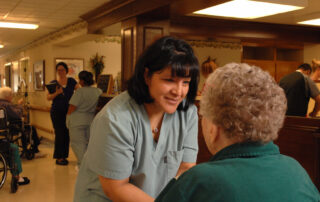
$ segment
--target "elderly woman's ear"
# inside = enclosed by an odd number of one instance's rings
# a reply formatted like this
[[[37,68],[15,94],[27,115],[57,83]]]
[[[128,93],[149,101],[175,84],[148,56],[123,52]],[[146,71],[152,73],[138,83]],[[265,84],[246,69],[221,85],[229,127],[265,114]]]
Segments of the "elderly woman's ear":
[[[219,147],[217,143],[218,142],[220,141],[222,137],[220,137],[222,134],[221,128],[219,127],[209,120],[207,118],[203,117],[202,120],[201,125],[202,123],[202,129],[203,135],[205,139],[206,144],[211,154],[215,154],[218,150],[217,146],[218,147]]]

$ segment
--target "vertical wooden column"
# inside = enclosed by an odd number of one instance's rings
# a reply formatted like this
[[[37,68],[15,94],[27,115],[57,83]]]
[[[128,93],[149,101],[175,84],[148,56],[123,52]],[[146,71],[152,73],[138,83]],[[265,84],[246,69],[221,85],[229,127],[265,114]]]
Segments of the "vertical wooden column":
[[[129,19],[125,21],[122,21],[121,29],[122,49],[122,54],[121,58],[122,62],[121,73],[122,77],[121,82],[121,86],[122,90],[126,90],[127,86],[126,84],[128,80],[132,75],[134,71],[134,67],[137,60],[140,55],[147,46],[157,39],[161,37],[169,34],[169,20],[157,19],[151,18],[144,16],[138,16]]]

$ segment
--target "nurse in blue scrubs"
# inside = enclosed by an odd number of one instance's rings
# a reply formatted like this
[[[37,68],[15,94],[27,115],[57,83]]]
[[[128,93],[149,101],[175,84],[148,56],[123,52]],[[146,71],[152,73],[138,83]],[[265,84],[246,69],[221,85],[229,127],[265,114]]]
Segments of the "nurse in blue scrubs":
[[[153,43],[141,56],[137,62],[134,74],[128,84],[128,90],[114,98],[97,114],[91,125],[91,135],[87,151],[82,162],[76,183],[74,201],[79,202],[96,201],[153,201],[168,182],[174,177],[179,175],[195,165],[198,149],[197,139],[198,131],[198,121],[197,108],[193,105],[196,96],[199,77],[199,65],[191,46],[184,41],[170,37],[163,37]]]
[[[88,144],[90,135],[90,126],[95,114],[96,106],[98,102],[99,97],[102,93],[102,90],[98,88],[92,86],[94,82],[92,73],[87,71],[81,71],[78,75],[81,88],[77,89],[71,98],[69,102],[69,107],[67,115],[67,126],[69,129],[70,135],[70,139],[71,147],[78,161],[78,166],[80,166],[83,156],[87,149]]]

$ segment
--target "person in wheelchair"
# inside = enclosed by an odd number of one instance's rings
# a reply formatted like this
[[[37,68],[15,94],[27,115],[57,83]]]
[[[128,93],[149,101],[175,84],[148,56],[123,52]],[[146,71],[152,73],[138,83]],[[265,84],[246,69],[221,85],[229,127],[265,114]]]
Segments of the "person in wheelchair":
[[[24,126],[22,118],[23,116],[23,109],[22,105],[23,103],[23,99],[18,100],[18,105],[16,105],[12,103],[13,93],[11,88],[9,87],[3,87],[1,88],[0,89],[0,107],[2,107],[6,109],[7,117],[8,118],[10,134],[14,135],[27,130],[30,130],[32,126],[26,125]],[[40,143],[40,141],[36,133],[35,129],[33,129],[32,132],[32,141],[33,139],[32,152],[34,153],[38,153],[39,151],[38,146]],[[25,136],[23,134],[21,137],[23,149],[26,150],[27,141]]]
[[[11,88],[7,87],[4,87],[0,88],[0,107],[2,107],[6,109],[7,116],[9,123],[18,123],[18,122],[22,123],[22,118],[21,120],[22,114],[22,107],[16,106],[13,104],[11,102],[13,96]],[[16,166],[16,168],[13,172],[13,174],[16,180],[18,185],[25,185],[30,183],[30,180],[26,177],[21,177],[20,174],[22,171],[22,165],[19,152],[19,146],[13,143],[10,143],[10,147],[11,153],[13,156],[13,160]]]
[[[17,184],[20,185],[26,185],[30,183],[30,181],[27,177],[23,177],[20,175],[22,172],[22,165],[19,153],[19,149],[17,145],[12,143],[10,143],[10,148],[13,156],[13,160],[16,166],[16,169],[12,171],[12,173],[17,181]]]

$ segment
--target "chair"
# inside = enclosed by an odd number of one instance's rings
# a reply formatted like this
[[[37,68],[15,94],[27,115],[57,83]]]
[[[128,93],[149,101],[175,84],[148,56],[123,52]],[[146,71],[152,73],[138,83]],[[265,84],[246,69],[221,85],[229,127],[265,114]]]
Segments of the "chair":
[[[29,160],[33,159],[35,155],[33,149],[32,132],[31,128],[27,123],[26,126],[22,120],[14,120],[16,121],[5,122],[7,123],[2,123],[3,127],[8,129],[7,134],[7,136],[11,143],[14,143],[18,145],[20,149],[20,156],[22,157],[24,156]],[[1,130],[1,125],[0,128]]]
[[[10,147],[10,142],[9,131],[6,112],[4,108],[0,107],[0,189],[1,189],[5,182],[7,177],[7,173],[9,169],[10,170],[12,175],[11,184],[11,192],[14,193],[16,192],[18,188],[17,183],[17,179],[14,177],[13,172],[16,168],[13,157]]]

